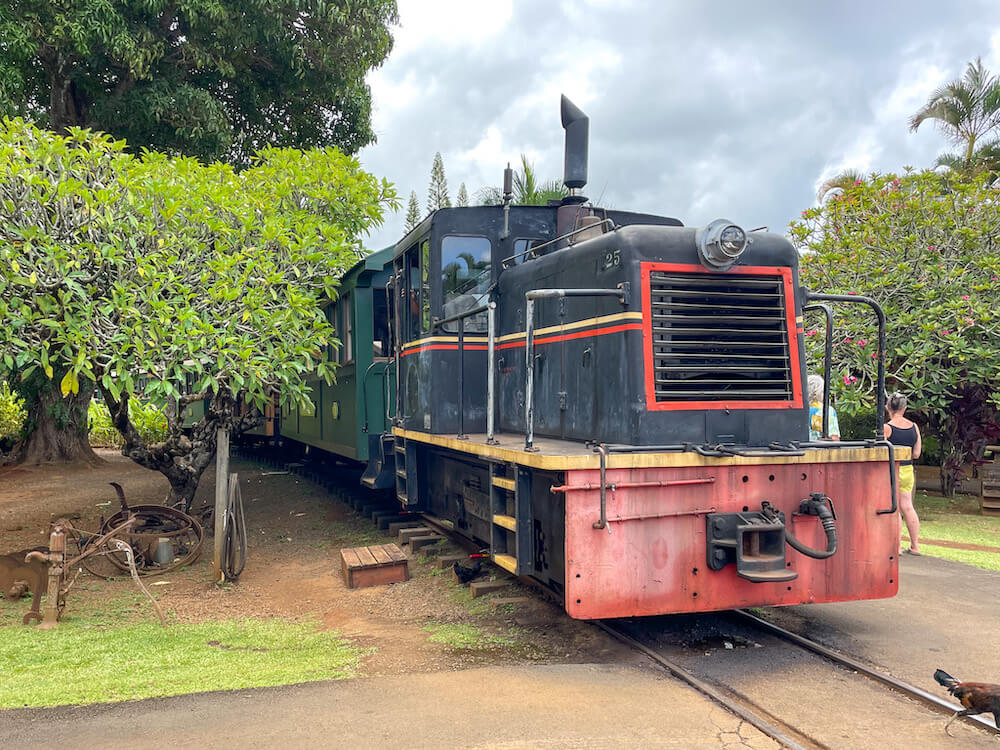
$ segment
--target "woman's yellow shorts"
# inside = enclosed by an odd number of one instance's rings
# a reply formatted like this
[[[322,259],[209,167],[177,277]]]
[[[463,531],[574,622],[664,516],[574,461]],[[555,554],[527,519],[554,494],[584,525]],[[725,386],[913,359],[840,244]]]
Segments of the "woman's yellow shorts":
[[[898,491],[909,493],[913,491],[915,484],[915,477],[913,465],[904,465],[899,467],[899,476]]]

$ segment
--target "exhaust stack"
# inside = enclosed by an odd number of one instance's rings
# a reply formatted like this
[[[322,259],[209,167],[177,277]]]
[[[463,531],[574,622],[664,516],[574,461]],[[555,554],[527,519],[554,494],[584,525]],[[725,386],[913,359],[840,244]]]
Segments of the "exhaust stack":
[[[561,100],[561,120],[565,133],[564,180],[565,186],[569,189],[571,197],[577,196],[577,190],[584,187],[587,183],[589,140],[589,118],[563,94]]]

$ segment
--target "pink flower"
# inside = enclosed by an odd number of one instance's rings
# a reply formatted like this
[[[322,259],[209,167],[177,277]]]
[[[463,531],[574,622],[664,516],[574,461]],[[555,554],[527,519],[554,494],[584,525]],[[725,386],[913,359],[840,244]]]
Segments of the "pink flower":
[[[857,185],[862,185],[864,181],[860,180],[855,180],[854,184]]]
[[[949,330],[947,329],[942,329],[941,334],[944,335],[949,335]]]
[[[819,333],[817,329],[811,329],[804,334],[808,337],[809,337],[813,336]]]
[[[850,375],[844,375],[843,380],[845,385],[850,385],[854,383],[858,380],[856,376]]]
[[[877,357],[878,352],[877,351],[871,353],[871,358],[874,359]]]
[[[859,347],[865,347],[868,343],[866,339],[861,339],[857,341]]]
[[[892,183],[893,185],[897,185],[897,186],[901,184],[901,182],[899,179],[895,179]]]
[[[974,319],[967,317],[963,320],[970,326],[975,324],[975,323]]]
[[[970,299],[970,296],[968,295],[964,295],[960,298],[963,300],[967,300],[966,301]]]
[[[845,338],[844,341],[844,343],[851,344],[849,343],[853,343],[853,339],[849,338]]]

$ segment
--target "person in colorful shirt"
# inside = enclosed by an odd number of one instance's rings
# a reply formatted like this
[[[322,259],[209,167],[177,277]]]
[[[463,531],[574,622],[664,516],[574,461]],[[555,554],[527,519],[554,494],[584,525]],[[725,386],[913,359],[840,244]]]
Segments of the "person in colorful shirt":
[[[825,385],[824,379],[819,374],[810,374],[807,381],[809,404],[809,440],[814,441],[824,439],[839,441],[840,437],[839,425],[836,412],[831,405],[829,411],[829,434],[827,438],[822,436],[823,414],[823,405]]]

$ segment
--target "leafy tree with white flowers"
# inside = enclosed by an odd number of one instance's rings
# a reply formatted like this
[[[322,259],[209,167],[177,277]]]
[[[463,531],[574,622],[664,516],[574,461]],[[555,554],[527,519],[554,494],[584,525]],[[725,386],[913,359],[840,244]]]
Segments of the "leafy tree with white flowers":
[[[396,202],[392,187],[361,170],[357,160],[336,150],[264,149],[246,170],[152,153],[129,155],[123,142],[74,128],[63,138],[13,119],[0,124],[0,318],[0,368],[20,378],[41,378],[57,382],[63,395],[75,394],[87,382],[96,383],[124,440],[123,454],[166,475],[171,487],[168,502],[187,506],[214,454],[217,428],[241,428],[241,402],[262,406],[277,394],[284,403],[307,403],[306,374],[313,372],[330,381],[335,368],[325,355],[334,333],[323,313],[323,301],[335,296],[337,279],[362,253],[361,239]],[[130,414],[134,404],[144,401],[167,404],[167,439],[153,443],[143,440]],[[205,415],[189,432],[181,429],[186,405],[204,399]]]
[[[947,494],[954,492],[960,467],[970,458],[981,457],[983,446],[1000,438],[1000,293],[1000,192],[987,186],[982,175],[923,173],[873,175],[841,187],[842,192],[807,210],[790,227],[791,238],[803,253],[801,282],[819,292],[869,295],[881,305],[888,321],[887,388],[905,392],[926,432],[940,442],[942,489]],[[836,305],[833,390],[838,400],[838,410],[850,414],[872,409],[875,402],[877,341],[875,323],[852,306]],[[809,328],[806,336],[813,345],[822,338],[822,330]]]

